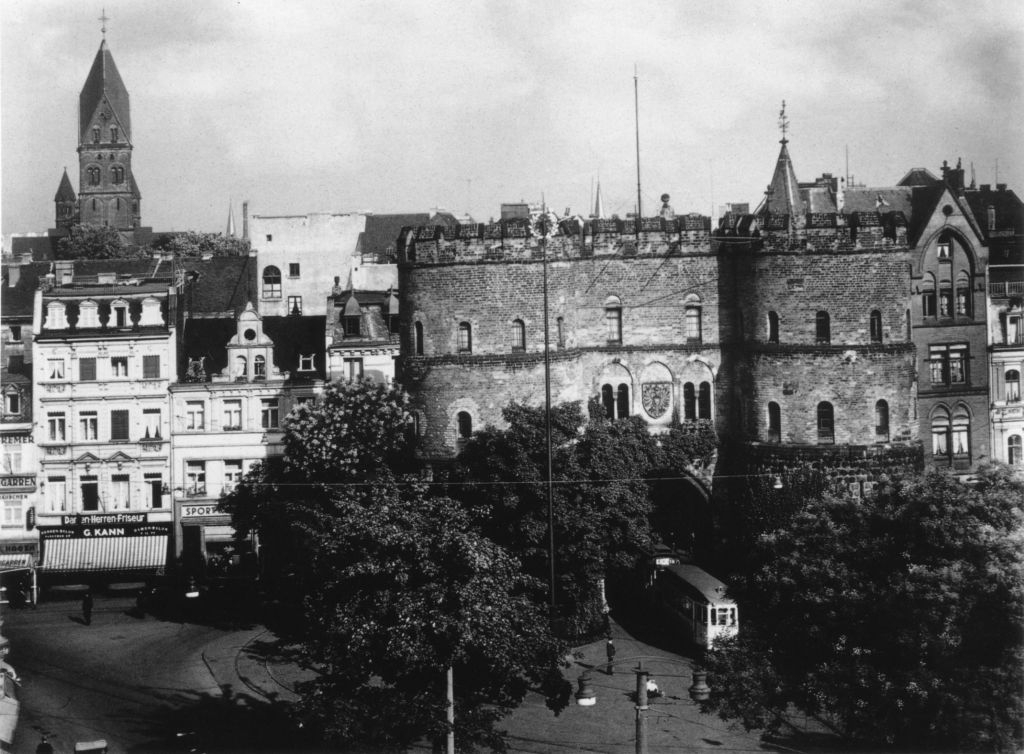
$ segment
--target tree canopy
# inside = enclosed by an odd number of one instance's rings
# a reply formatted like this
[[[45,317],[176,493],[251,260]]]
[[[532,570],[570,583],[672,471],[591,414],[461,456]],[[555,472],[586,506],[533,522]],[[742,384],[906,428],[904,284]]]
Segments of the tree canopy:
[[[251,249],[250,242],[246,239],[214,233],[191,231],[186,231],[164,235],[152,243],[148,249],[152,252],[172,253],[175,257],[186,258],[201,257],[205,255],[220,256],[246,256]]]
[[[600,583],[611,571],[632,569],[641,550],[651,544],[649,473],[654,469],[672,466],[680,469],[714,452],[713,435],[678,426],[658,438],[650,434],[645,423],[636,416],[611,422],[591,411],[588,421],[579,402],[552,407],[552,491],[555,526],[556,597],[570,633],[585,634],[600,624]],[[503,412],[507,429],[488,427],[474,435],[459,458],[451,494],[463,501],[488,536],[519,555],[528,573],[544,584],[549,580],[546,429],[544,408],[511,403]],[[680,451],[687,447],[694,455]]]
[[[789,704],[820,717],[854,740],[874,746],[930,745],[947,749],[1012,750],[1020,747],[1024,714],[1024,641],[1020,624],[1024,613],[1024,485],[1002,469],[988,468],[969,487],[946,474],[932,473],[891,483],[864,500],[827,494],[811,501],[784,526],[762,535],[754,545],[750,571],[733,578],[733,591],[747,616],[741,635],[707,655],[714,693],[710,704],[724,717],[742,720],[747,727],[778,728]]]
[[[57,244],[57,255],[59,259],[128,259],[142,256],[137,248],[127,243],[119,231],[109,226],[75,224],[70,227],[68,234],[60,238]]]
[[[423,736],[436,738],[445,734],[445,673],[450,666],[454,674],[456,737],[464,750],[480,742],[500,749],[502,740],[494,725],[533,688],[544,687],[553,710],[566,706],[569,690],[558,669],[566,648],[553,639],[547,619],[530,596],[536,588],[509,551],[487,538],[459,503],[433,494],[424,482],[409,472],[406,397],[399,389],[362,381],[329,384],[319,400],[300,406],[285,420],[285,458],[255,466],[223,503],[239,532],[260,531],[265,572],[270,576],[270,588],[291,615],[289,623],[276,625],[287,640],[299,643],[304,661],[317,670],[317,676],[302,688],[301,717],[330,741],[405,746]]]

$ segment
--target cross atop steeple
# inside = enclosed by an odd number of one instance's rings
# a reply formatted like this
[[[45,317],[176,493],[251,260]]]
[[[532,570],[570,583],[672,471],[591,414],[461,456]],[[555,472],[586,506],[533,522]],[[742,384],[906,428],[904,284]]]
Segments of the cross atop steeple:
[[[101,27],[101,31],[103,35],[103,39],[105,40],[106,30],[107,32],[106,23],[109,19],[105,13],[105,8],[102,9],[101,17],[97,20],[100,20],[102,25]]]
[[[785,113],[786,103],[783,99],[778,121],[779,127],[782,134],[781,144],[785,144],[789,142],[786,136],[789,124],[789,120]]]

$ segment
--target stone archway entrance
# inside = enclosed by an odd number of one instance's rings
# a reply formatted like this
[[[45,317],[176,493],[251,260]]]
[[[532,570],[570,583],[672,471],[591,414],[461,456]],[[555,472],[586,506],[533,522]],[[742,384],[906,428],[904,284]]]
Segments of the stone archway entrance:
[[[707,490],[695,479],[665,470],[655,474],[651,486],[652,509],[651,514],[652,534],[672,549],[696,558],[710,547],[713,523]]]

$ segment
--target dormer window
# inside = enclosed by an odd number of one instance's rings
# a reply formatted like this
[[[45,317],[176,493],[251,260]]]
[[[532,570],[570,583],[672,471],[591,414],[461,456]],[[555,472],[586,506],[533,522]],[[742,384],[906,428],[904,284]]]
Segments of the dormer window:
[[[347,298],[341,317],[345,337],[359,337],[361,334],[361,327],[362,313],[360,305],[354,294]]]
[[[94,145],[100,143],[100,128],[95,126],[92,130],[93,141]]]
[[[951,257],[950,241],[949,241],[948,237],[941,238],[937,245],[937,258],[940,260],[944,260],[949,261]]]
[[[114,326],[118,328],[124,328],[129,326],[128,309],[127,305],[122,304],[112,306],[112,311],[114,322]]]
[[[312,371],[315,369],[314,362],[315,354],[311,354],[307,355],[300,355],[299,360],[299,371]]]
[[[253,367],[254,379],[266,379],[266,361],[265,357],[261,355],[254,356]]]
[[[110,138],[111,142],[116,143],[118,140],[118,127],[113,125],[110,129]]]

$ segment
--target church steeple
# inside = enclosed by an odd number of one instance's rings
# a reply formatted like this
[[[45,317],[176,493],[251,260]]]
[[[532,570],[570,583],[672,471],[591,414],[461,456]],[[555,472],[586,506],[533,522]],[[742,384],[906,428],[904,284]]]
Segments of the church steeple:
[[[141,220],[140,195],[132,171],[131,161],[132,151],[129,96],[104,36],[80,94],[79,108],[79,151],[80,166],[79,217],[82,224],[108,225],[120,229],[138,228]]]
[[[56,207],[55,212],[55,227],[59,228],[72,226],[77,220],[77,199],[69,178],[66,167],[54,199]]]

